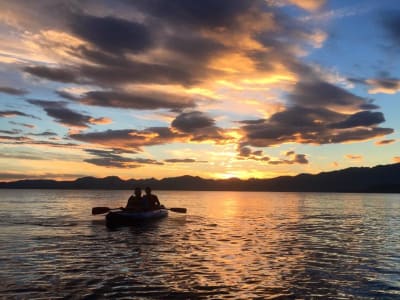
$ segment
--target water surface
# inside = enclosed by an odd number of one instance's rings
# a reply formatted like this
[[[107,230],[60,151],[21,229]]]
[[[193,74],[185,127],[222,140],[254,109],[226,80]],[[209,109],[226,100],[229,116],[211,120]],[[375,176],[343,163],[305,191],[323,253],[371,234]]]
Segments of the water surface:
[[[239,192],[188,192],[158,191],[158,197],[168,207],[186,207],[189,212],[185,215],[171,212],[167,219],[145,225],[110,230],[105,227],[104,216],[90,216],[91,208],[95,206],[119,207],[125,204],[129,191],[0,190],[0,295],[9,298],[25,299],[50,298],[95,299],[99,298],[142,299],[295,299],[302,298],[347,299],[351,298],[372,299],[400,299],[400,195]]]

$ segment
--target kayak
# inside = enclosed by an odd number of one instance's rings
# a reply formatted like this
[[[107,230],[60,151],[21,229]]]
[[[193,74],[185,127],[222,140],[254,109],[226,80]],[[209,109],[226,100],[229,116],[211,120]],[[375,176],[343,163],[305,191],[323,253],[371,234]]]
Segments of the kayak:
[[[142,212],[129,212],[123,211],[109,212],[106,216],[106,223],[108,227],[122,226],[140,224],[149,221],[160,219],[168,216],[168,209],[159,209],[155,210]]]

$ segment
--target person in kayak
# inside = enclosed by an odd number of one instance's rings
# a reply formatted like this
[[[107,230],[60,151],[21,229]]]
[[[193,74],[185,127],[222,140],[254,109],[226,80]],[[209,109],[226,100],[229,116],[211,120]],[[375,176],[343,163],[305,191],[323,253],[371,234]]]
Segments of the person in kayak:
[[[142,192],[141,188],[137,187],[134,190],[134,195],[131,195],[129,198],[125,208],[123,208],[123,210],[128,211],[135,211],[133,212],[145,211],[149,210],[150,205],[149,207],[147,200],[142,197]]]
[[[156,210],[162,208],[162,207],[159,200],[157,196],[151,193],[152,192],[150,187],[146,187],[145,189],[145,193],[146,193],[143,197],[143,198],[147,203],[148,206],[150,210]]]

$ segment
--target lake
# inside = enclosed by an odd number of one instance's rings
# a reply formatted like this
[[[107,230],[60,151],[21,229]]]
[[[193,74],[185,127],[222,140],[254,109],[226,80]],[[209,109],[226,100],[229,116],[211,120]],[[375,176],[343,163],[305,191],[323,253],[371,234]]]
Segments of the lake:
[[[29,299],[100,299],[104,298],[127,299],[296,299],[300,298],[347,299],[351,298],[374,299],[400,299],[400,194],[339,194],[305,193],[154,191],[166,207],[184,207],[188,209],[187,214],[171,213],[168,218],[141,226],[127,227],[111,230],[106,228],[103,215],[91,216],[91,208],[97,206],[119,207],[124,206],[131,191],[75,190],[0,190],[0,295],[6,298]]]

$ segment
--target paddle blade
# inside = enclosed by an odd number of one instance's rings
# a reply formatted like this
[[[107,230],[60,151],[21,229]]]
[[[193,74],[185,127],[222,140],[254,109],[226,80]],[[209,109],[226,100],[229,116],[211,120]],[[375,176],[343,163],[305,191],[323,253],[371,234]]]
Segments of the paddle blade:
[[[187,211],[187,209],[185,208],[169,208],[169,210],[170,210],[177,213],[186,213]]]
[[[96,207],[92,208],[92,215],[102,214],[106,213],[110,211],[110,208],[106,207]]]

